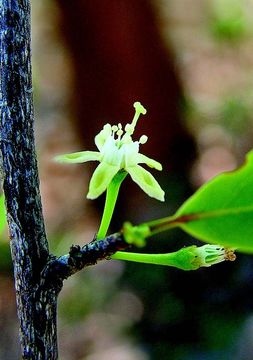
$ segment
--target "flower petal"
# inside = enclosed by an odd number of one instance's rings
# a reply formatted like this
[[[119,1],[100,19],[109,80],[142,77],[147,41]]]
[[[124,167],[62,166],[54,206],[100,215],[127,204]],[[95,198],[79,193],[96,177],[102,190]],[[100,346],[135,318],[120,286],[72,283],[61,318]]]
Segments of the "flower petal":
[[[125,168],[136,166],[138,163],[137,159],[138,155],[139,148],[139,144],[137,141],[133,142],[131,141],[130,143],[124,144],[123,145],[121,149],[124,155],[125,159],[124,158],[125,162],[124,167],[127,167]]]
[[[112,134],[112,127],[109,123],[105,124],[103,128],[95,137],[95,143],[100,152],[101,151],[106,141]]]
[[[89,191],[87,195],[88,200],[89,199],[94,199],[101,195],[106,189],[111,181],[112,179],[120,169],[120,166],[111,165],[105,162],[101,162],[96,169],[91,178],[89,186]]]
[[[152,168],[156,168],[154,169],[161,171],[162,169],[162,165],[158,162],[155,160],[148,157],[144,155],[139,153],[137,156],[137,160],[138,164],[141,163],[143,163],[147,165]]]
[[[55,161],[63,163],[83,163],[89,161],[99,161],[101,156],[99,152],[91,151],[81,151],[83,152],[78,152],[67,154],[56,156],[54,159]]]
[[[125,170],[130,174],[130,175],[135,182],[140,186],[142,190],[148,194],[149,196],[161,201],[164,201],[164,192],[161,188],[157,181],[155,179],[148,171],[141,167],[141,166],[137,165],[137,166],[130,167]]]

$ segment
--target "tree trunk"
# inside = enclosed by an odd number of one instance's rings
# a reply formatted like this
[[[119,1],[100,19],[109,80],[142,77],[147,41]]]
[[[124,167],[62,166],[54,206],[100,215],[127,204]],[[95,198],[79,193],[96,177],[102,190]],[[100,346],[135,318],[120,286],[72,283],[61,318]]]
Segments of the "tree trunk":
[[[45,282],[41,273],[49,258],[48,246],[44,226],[39,188],[39,183],[34,141],[33,124],[34,120],[32,90],[31,63],[30,0],[1,0],[0,7],[1,49],[0,53],[1,59],[1,68],[0,72],[1,84],[1,146],[3,187],[5,195],[11,244],[11,251],[13,260],[18,314],[20,322],[20,337],[22,348],[22,359],[57,359],[56,329],[56,299],[59,288],[45,287]]]
[[[107,258],[119,250],[125,249],[128,245],[120,233],[109,236],[102,240],[94,241],[82,247],[73,245],[68,254],[57,258],[49,253],[43,218],[39,187],[39,181],[33,131],[34,119],[32,89],[31,58],[30,0],[0,0],[0,96],[1,112],[0,117],[1,133],[0,141],[2,181],[6,205],[15,282],[18,315],[20,322],[20,335],[22,359],[41,360],[53,360],[58,358],[57,343],[56,320],[57,297],[63,285],[63,280],[85,267]]]

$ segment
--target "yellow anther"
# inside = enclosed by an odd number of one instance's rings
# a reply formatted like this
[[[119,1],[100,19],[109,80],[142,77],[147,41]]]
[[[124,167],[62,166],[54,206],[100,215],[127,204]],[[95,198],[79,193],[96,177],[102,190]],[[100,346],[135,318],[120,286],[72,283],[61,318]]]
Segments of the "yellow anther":
[[[117,134],[120,139],[121,135],[122,137],[123,131],[122,129],[119,129],[116,134]]]
[[[133,134],[134,130],[134,126],[131,124],[126,124],[125,128],[125,132],[131,135]]]
[[[147,142],[148,138],[146,135],[142,135],[139,140],[139,144],[145,144]]]

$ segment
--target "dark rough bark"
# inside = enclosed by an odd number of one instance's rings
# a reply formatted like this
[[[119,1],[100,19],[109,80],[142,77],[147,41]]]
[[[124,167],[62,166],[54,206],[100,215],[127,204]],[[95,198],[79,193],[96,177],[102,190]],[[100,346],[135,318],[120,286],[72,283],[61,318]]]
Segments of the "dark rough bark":
[[[57,343],[56,320],[57,296],[62,287],[64,279],[86,266],[95,264],[99,260],[104,259],[127,246],[120,234],[113,235],[103,240],[91,243],[83,247],[73,246],[68,255],[57,258],[49,254],[43,218],[39,187],[39,181],[34,141],[33,123],[34,121],[32,91],[30,35],[30,0],[0,0],[0,96],[1,114],[0,118],[1,134],[0,143],[2,179],[5,196],[13,262],[18,314],[20,322],[20,336],[23,359],[57,359]]]
[[[68,254],[55,259],[51,262],[50,266],[51,278],[57,279],[57,281],[61,281],[67,278],[85,267],[96,264],[100,260],[106,259],[118,251],[126,249],[130,245],[125,242],[123,237],[120,233],[116,233],[102,240],[97,241],[93,241],[81,247],[78,245],[73,245],[70,250]]]
[[[11,243],[11,249],[14,267],[15,284],[17,297],[17,306],[20,323],[20,336],[22,347],[22,355],[24,359],[57,359],[56,336],[56,298],[58,289],[44,289],[40,273],[45,266],[49,257],[47,241],[45,233],[39,189],[39,182],[34,144],[33,123],[34,116],[33,111],[30,45],[30,4],[28,0],[2,0],[0,10],[1,44],[0,54],[1,58],[1,144],[3,187],[5,195]]]

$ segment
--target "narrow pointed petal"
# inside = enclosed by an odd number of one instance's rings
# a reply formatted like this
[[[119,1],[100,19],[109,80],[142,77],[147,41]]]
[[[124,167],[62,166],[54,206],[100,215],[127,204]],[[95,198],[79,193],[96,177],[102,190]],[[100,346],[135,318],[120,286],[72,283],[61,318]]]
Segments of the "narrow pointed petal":
[[[95,143],[100,152],[101,151],[106,141],[111,135],[112,131],[112,127],[111,125],[107,123],[103,128],[95,137]]]
[[[106,189],[111,181],[112,179],[120,169],[120,167],[118,166],[111,165],[107,163],[103,162],[101,162],[96,169],[91,178],[89,186],[89,191],[87,195],[88,200],[89,199],[94,199],[101,195]]]
[[[150,158],[142,154],[138,153],[137,158],[137,160],[138,164],[143,163],[147,165],[152,168],[156,168],[154,169],[161,171],[162,169],[162,165],[158,162],[157,161]]]
[[[142,190],[148,194],[149,196],[161,201],[164,201],[164,191],[163,191],[158,183],[152,175],[146,170],[140,166],[136,166],[130,167],[126,169],[127,171],[130,175],[134,182],[135,182],[140,186]]]
[[[98,152],[92,151],[81,151],[83,152],[78,152],[67,154],[56,156],[54,159],[55,161],[63,163],[82,163],[90,161],[99,161],[101,156],[102,155]]]

